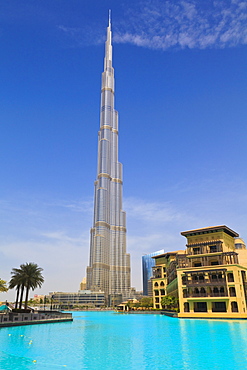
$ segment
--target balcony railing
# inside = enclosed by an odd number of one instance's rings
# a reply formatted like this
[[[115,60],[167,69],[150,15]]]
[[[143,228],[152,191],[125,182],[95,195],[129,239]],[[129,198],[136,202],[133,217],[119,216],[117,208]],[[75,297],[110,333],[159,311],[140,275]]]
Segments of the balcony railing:
[[[194,280],[183,280],[182,284],[184,285],[191,286],[208,285],[206,286],[215,285],[225,285],[226,283],[226,279],[224,278],[222,279],[212,279]]]
[[[228,293],[190,293],[192,294],[188,294],[184,295],[184,298],[195,298],[212,297],[228,297]]]

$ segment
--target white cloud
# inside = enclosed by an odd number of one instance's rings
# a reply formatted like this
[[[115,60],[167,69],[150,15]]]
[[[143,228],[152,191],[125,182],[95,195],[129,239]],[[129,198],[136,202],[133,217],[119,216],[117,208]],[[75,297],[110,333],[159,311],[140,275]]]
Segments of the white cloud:
[[[199,1],[194,0],[186,1],[176,1],[168,0],[164,2],[160,0],[153,1],[145,0],[139,2],[135,8],[129,8],[126,20],[119,25],[117,31],[114,32],[114,42],[121,43],[131,43],[140,46],[156,49],[166,49],[171,47],[184,48],[202,48],[213,47],[222,48],[247,43],[247,29],[246,25],[247,19],[247,4],[240,0],[235,0],[231,2],[217,1],[209,0],[206,5]]]
[[[114,27],[113,38],[115,43],[128,43],[147,48],[165,50],[169,48],[197,48],[201,49],[214,47],[218,48],[231,47],[247,43],[247,3],[240,0],[225,1],[219,0],[209,0],[205,2],[194,0],[139,0],[124,8],[120,19],[114,19],[113,23]],[[58,28],[65,35],[78,45],[98,44],[105,42],[105,35],[97,24],[90,25],[84,24],[82,28],[78,28],[59,25]]]

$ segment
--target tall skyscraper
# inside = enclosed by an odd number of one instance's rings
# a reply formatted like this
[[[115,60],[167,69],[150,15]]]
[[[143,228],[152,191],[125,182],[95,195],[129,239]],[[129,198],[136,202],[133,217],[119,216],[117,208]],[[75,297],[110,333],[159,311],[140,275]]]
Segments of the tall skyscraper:
[[[94,207],[94,213],[93,226],[91,230],[90,251],[90,260],[87,269],[87,289],[94,290],[101,290],[108,294],[122,294],[124,298],[129,296],[130,286],[130,255],[126,253],[126,215],[122,208],[122,164],[118,162],[118,113],[114,108],[114,71],[112,64],[111,20],[109,14],[109,24],[107,28],[107,36],[105,47],[104,70],[102,74],[101,99],[100,128],[98,135],[98,159],[97,178],[95,182]]]

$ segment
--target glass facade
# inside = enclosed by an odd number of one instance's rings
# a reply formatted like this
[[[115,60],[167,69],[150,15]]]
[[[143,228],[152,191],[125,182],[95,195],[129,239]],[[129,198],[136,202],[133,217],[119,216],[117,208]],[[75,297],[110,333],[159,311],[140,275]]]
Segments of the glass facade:
[[[165,251],[163,250],[161,250],[142,256],[142,265],[143,283],[143,295],[148,295],[148,281],[151,279],[152,275],[152,267],[156,266],[155,265],[155,260],[151,257],[161,254],[165,253]]]

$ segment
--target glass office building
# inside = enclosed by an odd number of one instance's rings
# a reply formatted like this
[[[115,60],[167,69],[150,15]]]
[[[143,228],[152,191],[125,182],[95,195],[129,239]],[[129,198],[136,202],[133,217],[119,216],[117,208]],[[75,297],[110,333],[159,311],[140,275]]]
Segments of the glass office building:
[[[155,264],[155,260],[151,257],[161,254],[165,253],[165,251],[163,250],[161,250],[142,256],[142,264],[143,282],[143,295],[146,296],[150,295],[152,294],[151,290],[149,295],[148,286],[148,281],[151,279],[152,275],[152,268]]]

